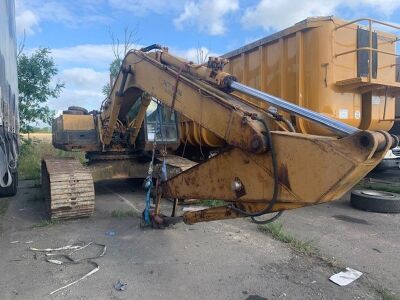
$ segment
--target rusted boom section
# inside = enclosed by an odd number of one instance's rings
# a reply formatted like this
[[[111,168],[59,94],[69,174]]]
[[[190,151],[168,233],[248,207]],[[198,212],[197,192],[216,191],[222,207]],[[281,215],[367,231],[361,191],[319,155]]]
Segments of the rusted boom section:
[[[91,172],[81,164],[78,160],[72,158],[70,159],[46,159],[42,161],[42,189],[47,193],[46,198],[48,212],[51,219],[66,219],[83,217],[87,217],[93,214],[94,210],[94,186]]]
[[[292,209],[332,201],[340,198],[379,163],[392,144],[387,142],[385,147],[380,147],[382,139],[391,141],[390,135],[385,132],[375,132],[363,131],[341,139],[275,131],[272,135],[272,141],[275,149],[278,166],[279,184],[278,197],[270,212]],[[166,198],[199,199],[218,199],[230,202],[236,207],[249,213],[253,213],[261,211],[267,207],[273,194],[274,182],[274,176],[270,152],[259,154],[250,153],[238,148],[233,148],[168,180],[162,186],[162,197]],[[227,206],[185,213],[184,218],[185,223],[192,224],[197,222],[217,220],[244,216]]]

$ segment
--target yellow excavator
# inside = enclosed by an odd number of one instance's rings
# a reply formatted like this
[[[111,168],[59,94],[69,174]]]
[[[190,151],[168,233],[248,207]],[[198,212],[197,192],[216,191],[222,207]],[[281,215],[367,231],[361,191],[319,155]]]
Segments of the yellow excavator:
[[[47,196],[50,216],[58,219],[88,216],[94,211],[94,181],[115,178],[147,178],[146,187],[149,192],[155,182],[154,193],[148,192],[147,198],[154,197],[155,208],[146,211],[146,218],[160,224],[167,221],[160,212],[161,199],[173,199],[174,211],[178,202],[190,199],[216,199],[224,201],[225,205],[185,213],[179,218],[188,224],[241,217],[257,217],[267,214],[336,200],[343,196],[382,160],[386,152],[398,144],[398,139],[382,130],[363,130],[334,117],[319,113],[239,82],[237,77],[225,71],[229,62],[227,58],[211,57],[205,64],[196,64],[173,55],[165,48],[157,44],[127,53],[109,96],[102,102],[100,111],[89,112],[79,107],[71,107],[53,122],[53,146],[68,151],[84,151],[89,162],[84,166],[74,159],[44,159],[42,163],[42,184]],[[320,135],[305,133],[298,129],[299,120],[320,129],[325,133]],[[198,147],[193,146],[197,139]]]

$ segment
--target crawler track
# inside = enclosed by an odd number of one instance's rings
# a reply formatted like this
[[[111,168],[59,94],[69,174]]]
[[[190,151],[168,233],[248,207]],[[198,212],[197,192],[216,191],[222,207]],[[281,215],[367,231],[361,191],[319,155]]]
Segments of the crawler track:
[[[86,168],[77,160],[72,158],[60,159],[55,159],[51,158],[42,160],[42,187],[44,191],[49,215],[52,220],[57,219],[70,219],[74,218],[87,217],[93,214],[94,210],[94,199],[95,195],[92,175],[90,171]]]

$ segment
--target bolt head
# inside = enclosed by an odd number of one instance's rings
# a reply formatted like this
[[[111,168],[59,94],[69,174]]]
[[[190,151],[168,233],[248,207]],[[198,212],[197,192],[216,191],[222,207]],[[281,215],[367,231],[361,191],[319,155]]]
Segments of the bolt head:
[[[241,182],[240,181],[235,179],[235,180],[232,181],[231,186],[231,187],[234,192],[238,192],[238,191],[242,190],[243,187]]]

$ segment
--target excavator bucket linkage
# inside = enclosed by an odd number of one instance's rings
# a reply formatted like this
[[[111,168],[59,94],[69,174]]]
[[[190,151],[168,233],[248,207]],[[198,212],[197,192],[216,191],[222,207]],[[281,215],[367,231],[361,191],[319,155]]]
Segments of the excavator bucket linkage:
[[[336,200],[340,198],[379,163],[390,146],[379,149],[379,141],[381,133],[376,133],[364,131],[341,139],[274,131],[272,135],[272,142],[275,148],[279,182],[277,199],[274,205],[270,208],[269,212],[274,212],[298,208]],[[274,173],[271,152],[259,154],[250,153],[237,148],[232,148],[212,158],[205,162],[183,172],[163,183],[161,189],[162,197],[168,198],[197,199],[218,199],[227,201],[230,205],[185,213],[183,219],[185,223],[191,224],[199,222],[240,217],[244,216],[232,208],[236,207],[253,214],[263,210],[269,205],[273,195],[274,183]],[[382,135],[390,137],[386,132]]]

